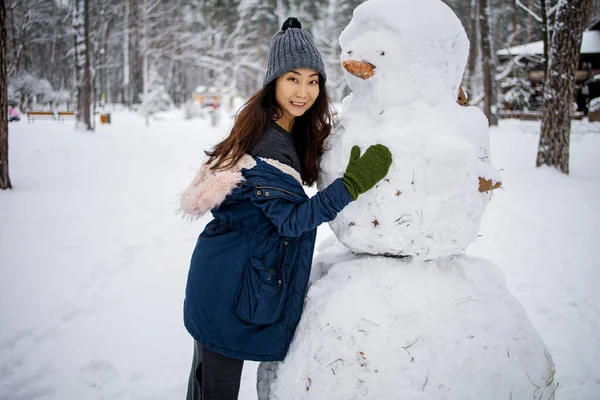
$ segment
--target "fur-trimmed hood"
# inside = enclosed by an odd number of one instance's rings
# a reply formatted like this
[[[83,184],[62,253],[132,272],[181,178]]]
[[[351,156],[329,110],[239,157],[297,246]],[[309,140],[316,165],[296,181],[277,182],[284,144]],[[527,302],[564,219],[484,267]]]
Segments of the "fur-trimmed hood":
[[[254,168],[257,164],[256,160],[251,156],[246,153],[235,165],[225,170],[217,171],[211,171],[212,164],[203,163],[193,179],[186,189],[181,193],[180,200],[180,210],[184,216],[194,220],[199,218],[212,209],[222,204],[230,193],[242,184],[245,179],[242,173],[244,169],[248,170]],[[302,180],[300,174],[293,168],[276,160],[264,158],[259,159],[271,165],[286,174],[290,175],[298,182],[302,185]]]

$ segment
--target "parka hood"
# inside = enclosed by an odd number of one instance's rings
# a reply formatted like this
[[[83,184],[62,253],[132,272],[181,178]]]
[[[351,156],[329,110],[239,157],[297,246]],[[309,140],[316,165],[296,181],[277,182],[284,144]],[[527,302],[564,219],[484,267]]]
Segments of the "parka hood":
[[[212,164],[203,163],[193,179],[186,189],[180,194],[180,210],[185,218],[193,220],[200,218],[210,210],[217,207],[223,203],[228,195],[235,189],[241,185],[245,179],[242,170],[250,170],[256,167],[258,159],[276,168],[280,171],[292,177],[301,185],[302,181],[299,173],[291,167],[276,160],[265,158],[258,158],[256,159],[246,153],[235,165],[225,170],[217,171],[211,171]]]

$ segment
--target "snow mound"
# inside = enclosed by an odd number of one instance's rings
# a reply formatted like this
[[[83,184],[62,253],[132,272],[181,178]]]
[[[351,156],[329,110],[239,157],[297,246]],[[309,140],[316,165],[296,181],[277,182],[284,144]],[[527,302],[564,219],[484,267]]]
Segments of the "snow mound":
[[[327,274],[310,288],[304,313],[293,342],[284,363],[264,363],[259,369],[259,398],[275,400],[310,399],[435,399],[460,400],[553,399],[556,388],[554,381],[554,365],[546,347],[519,304],[507,290],[502,273],[496,265],[484,260],[463,256],[431,262],[404,261],[399,259],[365,256],[349,261],[333,264]],[[334,261],[326,252],[319,256],[326,264]]]

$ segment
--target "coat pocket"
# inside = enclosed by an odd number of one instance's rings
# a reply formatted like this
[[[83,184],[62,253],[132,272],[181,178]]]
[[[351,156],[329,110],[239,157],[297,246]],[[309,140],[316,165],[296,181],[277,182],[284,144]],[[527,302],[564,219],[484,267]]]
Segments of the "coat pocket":
[[[260,258],[250,257],[250,264],[246,266],[241,292],[238,301],[237,311],[238,317],[248,323],[255,325],[267,325],[272,324],[278,320],[281,314],[287,295],[286,285],[280,272],[277,267],[277,262]]]

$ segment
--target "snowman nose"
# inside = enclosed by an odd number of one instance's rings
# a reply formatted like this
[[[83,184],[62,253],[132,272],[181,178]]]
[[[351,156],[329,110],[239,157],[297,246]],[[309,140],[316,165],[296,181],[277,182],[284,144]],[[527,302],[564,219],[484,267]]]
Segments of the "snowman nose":
[[[370,78],[374,75],[376,67],[372,64],[367,62],[363,62],[352,60],[347,60],[342,62],[344,68],[351,74],[357,77],[365,80]]]

